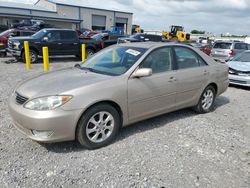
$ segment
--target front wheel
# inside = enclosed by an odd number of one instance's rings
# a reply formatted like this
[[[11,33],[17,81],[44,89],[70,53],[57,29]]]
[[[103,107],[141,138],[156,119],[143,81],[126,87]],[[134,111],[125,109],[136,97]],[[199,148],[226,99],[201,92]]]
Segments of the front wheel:
[[[31,64],[39,62],[38,61],[38,56],[37,52],[33,50],[29,50],[30,58],[30,62]],[[22,54],[22,61],[25,63],[26,62],[25,53],[24,51]]]
[[[207,113],[211,111],[213,109],[215,97],[216,93],[215,90],[213,86],[208,86],[203,92],[200,98],[199,102],[194,108],[195,111],[199,113]]]
[[[121,125],[120,116],[116,109],[113,107],[107,104],[100,104],[89,109],[82,117],[79,122],[76,133],[76,136],[79,143],[89,149],[96,149],[107,145],[111,143],[116,136],[118,132]]]
[[[86,48],[86,58],[88,58],[93,55],[94,55],[95,51],[94,53],[94,50],[88,48],[87,50]]]

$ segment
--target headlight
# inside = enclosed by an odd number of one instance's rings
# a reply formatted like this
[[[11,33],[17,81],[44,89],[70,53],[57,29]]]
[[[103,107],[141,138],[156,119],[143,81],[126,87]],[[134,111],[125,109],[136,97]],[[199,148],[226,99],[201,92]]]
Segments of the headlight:
[[[20,43],[21,42],[13,42],[14,48],[19,49]]]
[[[61,106],[67,102],[73,97],[71,96],[50,96],[46,97],[43,97],[34,99],[27,102],[24,106],[25,108],[33,110],[41,111],[52,110],[60,106]]]

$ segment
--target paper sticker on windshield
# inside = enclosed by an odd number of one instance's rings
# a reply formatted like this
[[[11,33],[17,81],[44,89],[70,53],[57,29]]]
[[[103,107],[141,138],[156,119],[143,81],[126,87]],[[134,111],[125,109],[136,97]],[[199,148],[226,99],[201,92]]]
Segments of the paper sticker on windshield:
[[[141,52],[131,49],[129,49],[125,51],[127,52],[125,53],[128,53],[134,56],[136,56],[140,55]]]

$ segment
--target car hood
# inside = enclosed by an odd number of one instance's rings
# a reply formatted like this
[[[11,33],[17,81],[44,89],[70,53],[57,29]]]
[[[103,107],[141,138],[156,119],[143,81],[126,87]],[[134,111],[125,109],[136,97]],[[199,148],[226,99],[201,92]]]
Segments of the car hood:
[[[29,98],[34,98],[44,96],[54,95],[58,95],[63,93],[66,94],[72,90],[82,87],[83,87],[96,83],[112,78],[112,76],[104,75],[91,72],[83,70],[76,68],[66,68],[68,69],[64,69],[40,75],[25,82],[19,86],[15,91],[22,95]]]
[[[249,72],[250,70],[250,62],[244,62],[234,61],[230,61],[226,63],[228,64],[228,66],[233,69],[236,70],[245,72]]]

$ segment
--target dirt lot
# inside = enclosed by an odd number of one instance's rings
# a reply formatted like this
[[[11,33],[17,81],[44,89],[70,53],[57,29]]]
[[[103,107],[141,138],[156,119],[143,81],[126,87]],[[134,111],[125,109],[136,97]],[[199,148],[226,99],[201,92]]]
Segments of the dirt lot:
[[[5,64],[6,59],[0,59],[0,187],[128,187],[235,187],[250,187],[250,89],[238,87],[231,87],[221,96],[216,99],[216,110],[208,114],[198,115],[189,109],[179,111],[144,121],[123,129],[114,143],[102,149],[91,151],[85,149],[75,142],[71,142],[52,144],[39,144],[27,138],[17,131],[13,126],[8,112],[7,105],[8,96],[17,83],[38,74],[42,73],[42,64],[32,65],[32,71],[25,71],[25,65],[21,63]],[[52,70],[74,65],[77,62],[72,59],[61,59],[53,62],[51,66]]]

